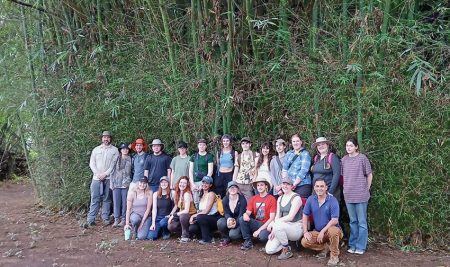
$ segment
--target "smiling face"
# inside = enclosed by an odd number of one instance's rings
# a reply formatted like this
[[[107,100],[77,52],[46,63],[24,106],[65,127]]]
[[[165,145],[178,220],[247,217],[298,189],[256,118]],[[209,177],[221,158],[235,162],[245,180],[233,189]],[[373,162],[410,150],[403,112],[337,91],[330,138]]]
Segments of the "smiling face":
[[[122,148],[120,151],[122,155],[128,155],[129,151],[129,149],[127,148]]]
[[[207,147],[208,146],[204,143],[198,143],[198,151],[201,152],[205,152]]]
[[[318,196],[320,197],[325,195],[327,191],[327,186],[324,180],[319,180],[315,182],[314,186],[314,190],[317,195]]]
[[[283,182],[281,185],[282,191],[286,194],[291,192],[292,190],[292,185],[289,183]]]
[[[188,181],[185,179],[180,179],[179,182],[179,186],[178,184],[180,191],[184,191],[187,187]]]
[[[202,190],[206,191],[210,191],[208,190],[210,189],[212,185],[204,181],[202,183]]]
[[[152,150],[155,154],[159,154],[161,151],[161,147],[162,149],[161,145],[152,145]]]
[[[169,184],[166,180],[162,180],[160,183],[160,187],[164,190],[168,188]]]
[[[102,143],[105,145],[109,145],[111,142],[111,136],[105,135],[103,136],[102,137]]]
[[[297,151],[301,149],[302,145],[302,143],[301,139],[297,136],[293,136],[291,140],[292,146],[295,149],[293,150],[297,150]]]
[[[187,154],[187,148],[181,147],[182,148],[178,148],[179,155],[183,155],[183,156]]]
[[[283,143],[276,143],[276,149],[277,153],[281,153],[285,151],[286,147]]]
[[[242,143],[241,141],[241,146],[243,151],[248,151],[250,149],[251,143],[247,142],[248,141],[243,141]]]
[[[267,192],[268,190],[267,186],[265,182],[258,182],[257,185],[257,191],[260,193]]]
[[[143,144],[139,143],[135,145],[135,149],[137,153],[141,153],[143,150],[143,146],[144,148]]]
[[[148,184],[149,183],[139,181],[138,186],[139,189],[144,190],[147,188]]]
[[[222,142],[223,148],[227,148],[230,147],[231,143],[231,141],[232,140],[225,138],[221,140],[223,141]]]
[[[231,186],[228,190],[229,195],[236,195],[238,192],[238,187],[236,186]]]
[[[262,155],[267,156],[268,155],[270,151],[269,147],[265,147],[267,146],[263,147],[262,146],[261,151]]]
[[[321,142],[317,144],[317,151],[321,154],[327,154],[329,150],[329,145],[325,142]]]

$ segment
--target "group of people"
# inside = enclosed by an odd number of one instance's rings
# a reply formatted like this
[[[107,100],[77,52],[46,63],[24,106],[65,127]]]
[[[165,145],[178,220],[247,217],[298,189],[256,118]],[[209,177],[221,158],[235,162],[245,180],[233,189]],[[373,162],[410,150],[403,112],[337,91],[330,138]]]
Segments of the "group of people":
[[[141,137],[129,145],[123,142],[117,148],[111,144],[112,137],[109,131],[102,133],[102,144],[92,151],[90,165],[93,175],[91,186],[91,202],[85,227],[93,226],[101,203],[103,224],[110,225],[111,192],[113,203],[114,226],[132,230],[134,238],[142,240],[169,239],[172,233],[181,233],[180,243],[190,242],[195,235],[201,244],[211,243],[215,232],[219,231],[222,237],[220,246],[228,246],[235,240],[243,240],[241,250],[250,250],[255,239],[266,243],[265,252],[269,254],[281,252],[277,259],[283,260],[293,256],[288,241],[300,241],[303,247],[318,251],[325,257],[330,253],[329,265],[336,265],[339,261],[339,244],[344,234],[339,222],[341,194],[343,195],[350,220],[349,253],[364,254],[367,247],[368,232],[367,219],[367,207],[373,175],[370,163],[366,156],[358,151],[357,139],[349,138],[346,143],[346,155],[341,159],[331,150],[332,143],[324,137],[318,137],[311,147],[316,155],[312,157],[298,134],[291,136],[291,149],[286,152],[287,144],[282,138],[274,141],[276,151],[272,151],[272,143],[264,142],[258,152],[252,150],[252,140],[247,136],[240,140],[241,152],[236,151],[232,145],[232,137],[226,134],[221,137],[220,148],[214,153],[208,152],[208,142],[204,139],[198,139],[196,153],[189,155],[187,142],[181,141],[177,144],[178,155],[172,158],[164,152],[164,145],[160,139],[154,139],[151,144],[151,154],[147,153],[148,145]],[[134,151],[133,157],[129,155],[130,149]]]

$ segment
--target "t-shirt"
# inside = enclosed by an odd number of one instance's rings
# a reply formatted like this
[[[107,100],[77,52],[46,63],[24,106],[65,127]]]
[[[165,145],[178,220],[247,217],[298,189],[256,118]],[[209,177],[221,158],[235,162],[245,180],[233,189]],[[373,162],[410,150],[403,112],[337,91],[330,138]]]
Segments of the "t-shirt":
[[[263,223],[267,222],[270,217],[270,213],[276,213],[277,204],[274,196],[268,194],[264,197],[261,197],[258,193],[258,195],[253,196],[250,200],[247,206],[247,210],[251,212],[255,219]]]
[[[347,155],[343,157],[341,161],[342,169],[342,173],[344,181],[343,192],[346,203],[358,203],[367,202],[370,197],[367,176],[372,173],[371,165],[367,157],[363,154],[359,153],[356,157],[351,157]]]
[[[212,163],[214,162],[213,155],[209,153],[208,153],[204,155],[203,156],[198,153],[195,153],[195,154],[191,156],[190,161],[194,163],[194,182],[200,182],[204,176],[208,175],[208,163]]]
[[[327,225],[329,221],[333,218],[339,219],[339,205],[337,199],[332,195],[328,193],[326,197],[325,202],[319,207],[318,196],[314,194],[308,197],[307,201],[303,210],[303,213],[308,216],[313,215],[313,219],[315,228],[315,230],[319,232]],[[337,227],[341,227],[338,224]]]
[[[132,182],[137,183],[144,175],[144,170],[145,160],[148,155],[148,154],[144,152],[142,155],[136,154],[132,157],[132,167],[133,173]]]
[[[172,170],[174,181],[172,181],[173,185],[175,185],[178,181],[180,177],[185,176],[189,176],[189,164],[190,158],[191,157],[187,156],[183,158],[181,156],[177,156],[173,158],[171,162],[170,167]]]
[[[171,157],[164,153],[163,153],[159,155],[157,155],[151,154],[147,157],[144,169],[149,171],[148,174],[149,185],[152,186],[159,186],[159,181],[162,176],[167,176],[167,170],[170,169]]]

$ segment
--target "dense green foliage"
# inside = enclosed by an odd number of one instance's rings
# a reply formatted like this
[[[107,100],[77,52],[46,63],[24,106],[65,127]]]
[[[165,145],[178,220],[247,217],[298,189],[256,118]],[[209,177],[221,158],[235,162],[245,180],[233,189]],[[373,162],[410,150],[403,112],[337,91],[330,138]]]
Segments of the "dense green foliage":
[[[448,7],[444,1],[374,1],[370,0],[310,1],[283,0],[275,1],[239,0],[145,1],[36,1],[34,8],[25,8],[23,18],[20,6],[5,0],[0,0],[5,9],[0,12],[0,24],[7,25],[0,31],[1,47],[1,118],[20,113],[27,121],[16,121],[20,128],[25,128],[32,148],[31,174],[42,202],[61,208],[85,208],[89,200],[90,171],[88,165],[90,150],[99,143],[99,133],[106,128],[114,133],[114,142],[129,141],[141,136],[149,140],[154,137],[163,138],[170,153],[174,151],[173,143],[183,137],[192,144],[199,136],[211,138],[225,132],[239,137],[249,135],[259,143],[280,136],[288,139],[291,134],[299,132],[308,145],[321,134],[335,141],[339,154],[343,155],[345,140],[349,135],[358,135],[362,148],[374,165],[374,183],[369,211],[371,230],[399,245],[447,246],[448,240],[450,147],[449,142],[449,36]]]

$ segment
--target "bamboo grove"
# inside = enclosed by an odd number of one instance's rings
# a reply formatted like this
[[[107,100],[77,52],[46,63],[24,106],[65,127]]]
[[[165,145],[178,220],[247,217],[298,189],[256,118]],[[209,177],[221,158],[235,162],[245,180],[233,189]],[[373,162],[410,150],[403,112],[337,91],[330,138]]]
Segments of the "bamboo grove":
[[[158,0],[100,0],[24,1],[0,0],[0,34],[1,90],[0,123],[12,125],[29,159],[29,171],[39,197],[46,205],[83,211],[89,200],[90,171],[88,167],[89,151],[99,142],[98,134],[106,128],[114,133],[114,142],[129,141],[139,136],[164,139],[168,152],[175,152],[174,143],[182,138],[192,144],[196,138],[231,133],[237,138],[247,135],[260,142],[299,132],[309,145],[318,136],[323,135],[335,142],[338,154],[343,155],[345,138],[355,134],[375,168],[374,186],[369,211],[369,222],[373,235],[399,246],[445,247],[448,243],[449,187],[449,106],[450,101],[449,72],[449,4],[445,1],[390,0]]]

